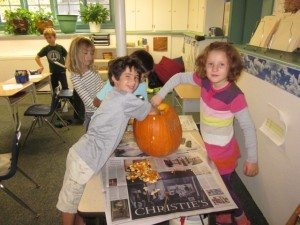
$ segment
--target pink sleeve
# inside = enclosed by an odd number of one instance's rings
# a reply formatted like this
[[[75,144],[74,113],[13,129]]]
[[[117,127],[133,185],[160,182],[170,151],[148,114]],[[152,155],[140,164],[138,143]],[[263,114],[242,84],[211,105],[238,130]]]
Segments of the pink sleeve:
[[[195,72],[193,75],[193,79],[196,84],[201,87],[201,80],[200,75]]]

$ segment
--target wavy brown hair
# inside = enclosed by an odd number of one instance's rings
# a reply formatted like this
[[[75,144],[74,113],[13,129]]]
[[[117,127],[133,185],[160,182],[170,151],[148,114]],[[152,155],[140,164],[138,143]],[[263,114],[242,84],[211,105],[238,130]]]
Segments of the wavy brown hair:
[[[204,78],[207,76],[206,73],[206,63],[209,53],[214,50],[217,51],[222,51],[226,54],[228,61],[229,66],[228,81],[231,82],[236,81],[240,75],[243,68],[243,64],[239,52],[230,44],[226,42],[214,42],[210,44],[204,49],[203,53],[198,56],[195,62],[196,72],[201,76],[199,77]]]
[[[84,73],[83,69],[84,71],[83,65],[79,56],[80,51],[84,48],[92,47],[93,51],[95,51],[95,48],[93,42],[88,38],[82,36],[78,36],[73,39],[70,45],[68,54],[66,58],[66,68],[72,73],[77,73],[81,75]],[[93,69],[93,67],[94,59],[90,65],[89,64],[89,69]]]

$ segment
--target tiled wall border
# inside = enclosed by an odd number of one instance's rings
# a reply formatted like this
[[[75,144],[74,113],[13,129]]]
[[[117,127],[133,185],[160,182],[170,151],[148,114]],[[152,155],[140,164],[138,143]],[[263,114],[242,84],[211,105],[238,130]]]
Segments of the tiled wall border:
[[[270,60],[259,58],[255,56],[244,53],[241,53],[242,58],[244,63],[245,71],[257,77],[278,87],[300,98],[300,70],[295,69],[284,65],[279,64]]]

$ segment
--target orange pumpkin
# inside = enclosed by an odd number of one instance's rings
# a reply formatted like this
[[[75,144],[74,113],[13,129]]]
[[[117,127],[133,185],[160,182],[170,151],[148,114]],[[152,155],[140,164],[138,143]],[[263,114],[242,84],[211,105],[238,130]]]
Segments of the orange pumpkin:
[[[161,103],[158,107],[159,113],[156,115],[149,115],[142,121],[134,120],[133,127],[134,136],[138,146],[144,152],[149,155],[157,157],[161,157],[166,156],[172,153],[177,150],[181,142],[182,136],[182,129],[179,118],[174,108],[169,105],[165,103]]]

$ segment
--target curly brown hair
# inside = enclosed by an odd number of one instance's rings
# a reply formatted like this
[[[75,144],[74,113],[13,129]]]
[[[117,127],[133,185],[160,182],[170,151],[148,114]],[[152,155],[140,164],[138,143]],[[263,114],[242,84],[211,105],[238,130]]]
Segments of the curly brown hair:
[[[201,76],[199,77],[204,78],[207,76],[206,73],[206,63],[209,53],[214,50],[217,51],[222,51],[226,54],[228,61],[229,67],[228,80],[229,82],[233,82],[237,80],[240,75],[243,68],[243,65],[241,57],[238,51],[230,44],[226,42],[219,42],[217,41],[210,44],[204,49],[203,53],[198,56],[195,62],[196,70],[196,72]]]

